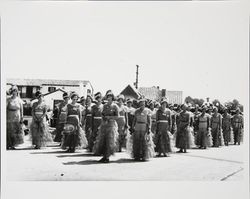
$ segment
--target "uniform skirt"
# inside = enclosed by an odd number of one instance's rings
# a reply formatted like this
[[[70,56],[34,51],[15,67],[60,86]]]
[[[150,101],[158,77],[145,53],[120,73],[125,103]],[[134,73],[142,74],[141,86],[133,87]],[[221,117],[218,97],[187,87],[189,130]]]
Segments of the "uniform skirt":
[[[32,142],[33,145],[40,147],[44,147],[48,145],[48,143],[52,142],[52,136],[49,132],[49,128],[48,124],[47,124],[45,119],[42,119],[44,120],[38,122],[33,120],[30,127]]]
[[[158,129],[155,135],[154,139],[155,147],[156,145],[155,151],[160,153],[164,153],[173,152],[174,150],[173,136],[168,130],[168,123],[164,123],[160,122],[159,124],[158,122]]]
[[[211,147],[213,145],[212,134],[211,136],[211,131],[210,127],[208,130],[205,126],[205,128],[199,128],[196,135],[196,139],[195,142],[197,146],[204,147]]]
[[[22,126],[20,123],[21,122],[7,122],[7,147],[13,147],[19,144],[22,144],[24,141],[23,136],[24,138],[24,134]]]
[[[193,130],[192,128],[188,126],[189,127],[183,127],[178,128],[176,134],[176,138],[175,143],[177,148],[184,149],[189,149],[195,146],[194,141]]]
[[[86,138],[84,130],[80,127],[79,122],[77,117],[69,117],[64,127],[63,134],[62,145],[62,149],[66,149],[67,147],[76,148],[80,149],[85,148],[88,146],[88,142]]]
[[[224,146],[224,140],[223,136],[222,129],[219,130],[219,128],[212,128],[211,130],[213,142],[213,146],[215,147]]]
[[[89,147],[90,151],[92,151],[94,146],[94,144],[96,140],[100,126],[102,123],[102,118],[100,117],[96,118],[94,118],[93,121],[92,131],[90,136],[89,143]]]
[[[128,134],[127,139],[127,151],[133,159],[142,159],[146,160],[155,156],[155,152],[154,149],[155,147],[152,136],[153,136],[151,131],[148,135],[147,131],[146,124],[136,124],[135,127],[135,131],[132,135]]]
[[[125,117],[117,117],[119,118],[115,121],[117,121],[118,129],[119,136],[118,141],[118,145],[119,147],[117,148],[121,147],[125,147],[126,145],[126,139],[127,131],[125,131]]]
[[[94,144],[93,151],[95,155],[102,155],[106,157],[110,157],[109,156],[114,154],[117,150],[117,146],[118,132],[118,128],[116,120],[110,119],[106,121],[103,121],[100,127],[96,140]]]

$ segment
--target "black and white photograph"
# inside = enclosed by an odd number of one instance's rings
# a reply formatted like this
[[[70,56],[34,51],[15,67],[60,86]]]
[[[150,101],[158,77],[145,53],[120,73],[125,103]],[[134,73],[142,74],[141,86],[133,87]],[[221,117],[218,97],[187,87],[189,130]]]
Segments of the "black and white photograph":
[[[247,199],[249,195],[249,29],[249,2],[237,1],[83,1],[8,1],[0,2],[1,26],[1,181],[3,198],[67,198],[71,197],[112,198],[127,198],[133,195],[137,198],[213,198],[238,198]]]

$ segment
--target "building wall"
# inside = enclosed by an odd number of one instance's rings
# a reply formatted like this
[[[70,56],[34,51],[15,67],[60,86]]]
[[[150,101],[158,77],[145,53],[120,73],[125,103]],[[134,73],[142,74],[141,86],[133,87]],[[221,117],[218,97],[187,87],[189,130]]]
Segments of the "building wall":
[[[63,92],[59,90],[60,91],[57,91],[55,92],[44,96],[44,100],[45,104],[49,106],[50,109],[53,109],[54,105],[54,100],[63,100],[63,96],[62,98]]]
[[[183,103],[183,99],[182,98],[183,92],[181,91],[166,91],[166,96],[165,96],[167,99],[168,103],[175,104],[181,104]]]
[[[60,88],[61,89],[62,89],[69,93],[73,91],[77,93],[80,97],[82,96],[86,97],[88,93],[88,89],[90,92],[90,94],[93,94],[93,91],[91,86],[88,82],[88,84],[85,84],[81,83],[80,85],[72,86],[55,86],[53,85],[49,86],[45,85],[47,86],[42,86],[40,90],[43,94],[45,94],[49,92],[49,87],[55,87],[55,90]]]

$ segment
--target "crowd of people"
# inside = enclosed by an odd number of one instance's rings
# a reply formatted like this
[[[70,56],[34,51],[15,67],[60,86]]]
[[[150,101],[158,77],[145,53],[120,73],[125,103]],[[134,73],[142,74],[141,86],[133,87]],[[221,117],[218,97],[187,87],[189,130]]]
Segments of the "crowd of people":
[[[108,163],[111,155],[126,150],[135,161],[144,161],[157,156],[162,156],[166,157],[175,152],[186,153],[188,149],[195,147],[202,149],[206,149],[210,147],[228,146],[230,143],[239,145],[242,141],[243,133],[243,115],[238,107],[233,114],[225,106],[222,111],[218,111],[218,107],[205,104],[201,106],[197,105],[192,106],[188,104],[177,105],[169,104],[166,98],[162,98],[159,102],[148,100],[143,98],[138,100],[127,99],[122,95],[115,96],[111,90],[108,90],[104,96],[99,92],[92,96],[88,94],[86,98],[80,97],[76,92],[62,94],[63,102],[59,104],[56,116],[56,130],[52,133],[49,132],[49,125],[46,119],[47,107],[43,99],[43,94],[38,90],[35,95],[38,100],[32,104],[32,121],[30,127],[30,134],[34,148],[37,149],[48,146],[50,142],[57,142],[61,148],[67,152],[72,153],[79,149],[86,149],[94,155],[101,156],[100,162]],[[19,96],[17,86],[13,86],[10,90],[11,96],[7,98],[7,149],[15,149],[16,146],[24,142],[23,123],[23,106]],[[177,147],[180,151],[175,151]]]

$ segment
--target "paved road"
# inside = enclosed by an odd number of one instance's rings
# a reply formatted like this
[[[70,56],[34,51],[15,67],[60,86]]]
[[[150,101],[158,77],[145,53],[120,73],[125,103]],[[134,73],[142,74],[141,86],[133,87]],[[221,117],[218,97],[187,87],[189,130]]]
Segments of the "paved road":
[[[190,181],[218,181],[225,180],[238,181],[243,179],[243,146],[236,146],[232,145],[227,147],[217,148],[210,148],[206,150],[194,149],[189,150],[187,154],[174,153],[169,157],[154,158],[146,162],[134,162],[125,152],[119,153],[111,157],[109,165],[96,162],[101,158],[92,155],[85,150],[78,151],[75,153],[66,153],[59,148],[55,143],[49,147],[39,150],[32,149],[29,143],[21,146],[16,150],[6,152],[7,168],[7,180],[14,180],[65,181],[82,181],[105,180],[138,180],[181,181],[185,180]]]

